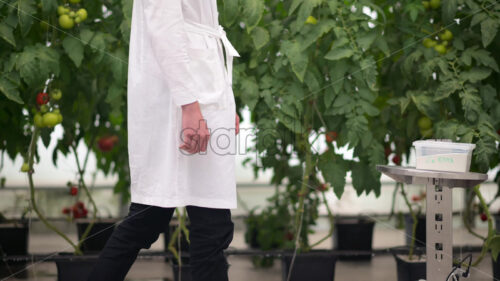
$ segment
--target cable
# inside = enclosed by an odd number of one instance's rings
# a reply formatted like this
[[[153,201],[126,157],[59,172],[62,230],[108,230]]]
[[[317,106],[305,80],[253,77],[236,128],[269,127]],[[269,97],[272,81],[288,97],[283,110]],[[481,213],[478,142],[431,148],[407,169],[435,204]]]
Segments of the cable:
[[[454,266],[452,270],[447,277],[445,281],[459,281],[460,276],[457,277],[457,275],[456,271],[459,271],[458,274],[461,273],[461,276],[465,278],[469,277],[469,274],[472,261],[472,254],[469,254],[458,263],[458,264]],[[461,268],[463,264],[467,259],[469,259],[468,266],[467,264],[467,268],[465,271]],[[453,279],[452,280],[449,278],[453,277]]]

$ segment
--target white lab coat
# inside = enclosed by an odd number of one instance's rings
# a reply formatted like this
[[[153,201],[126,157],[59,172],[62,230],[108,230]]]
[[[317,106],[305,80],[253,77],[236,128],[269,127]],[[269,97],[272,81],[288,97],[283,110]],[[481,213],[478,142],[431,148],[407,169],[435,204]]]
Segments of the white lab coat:
[[[131,202],[164,207],[177,207],[189,205],[213,208],[236,208],[235,157],[236,150],[235,121],[235,105],[231,82],[231,68],[232,56],[239,56],[229,42],[218,22],[218,14],[216,0],[134,0],[129,55],[127,107],[128,111],[128,146],[131,181]],[[211,136],[207,152],[191,155],[178,148],[181,144],[182,114],[181,105],[190,103],[198,100],[203,115],[211,132]],[[223,51],[229,59],[225,64]]]

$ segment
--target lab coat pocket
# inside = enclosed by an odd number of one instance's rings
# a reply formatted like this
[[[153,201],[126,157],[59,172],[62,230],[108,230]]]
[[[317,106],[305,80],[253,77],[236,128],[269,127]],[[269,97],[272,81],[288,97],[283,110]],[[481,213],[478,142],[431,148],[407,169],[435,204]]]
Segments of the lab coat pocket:
[[[188,47],[187,51],[190,58],[191,65],[190,66],[193,70],[193,83],[195,83],[198,91],[199,104],[223,106],[224,102],[225,82],[224,69],[216,49],[208,48],[200,49],[202,48],[194,48]]]

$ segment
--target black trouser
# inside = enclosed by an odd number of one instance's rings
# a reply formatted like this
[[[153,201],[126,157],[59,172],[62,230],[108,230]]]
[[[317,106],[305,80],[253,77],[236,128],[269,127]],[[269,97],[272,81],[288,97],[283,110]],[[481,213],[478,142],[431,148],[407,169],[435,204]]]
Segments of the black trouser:
[[[140,249],[148,249],[158,238],[160,233],[164,232],[168,226],[175,208],[164,208],[134,203],[132,203],[127,216],[116,228],[100,254],[99,259],[88,280],[93,281],[122,281],[134,262]],[[186,206],[190,222],[190,262],[193,280],[198,281],[228,281],[228,264],[223,252],[229,245],[233,237],[234,226],[231,220],[231,214],[229,209],[217,209]]]

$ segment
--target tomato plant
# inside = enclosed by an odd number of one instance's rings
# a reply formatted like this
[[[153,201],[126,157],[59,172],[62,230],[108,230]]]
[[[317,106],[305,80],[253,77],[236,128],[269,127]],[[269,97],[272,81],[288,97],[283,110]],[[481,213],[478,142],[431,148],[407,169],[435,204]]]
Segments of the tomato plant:
[[[319,195],[309,189],[323,178],[330,184],[335,195],[341,199],[346,182],[346,174],[350,172],[353,186],[358,195],[372,193],[380,195],[380,175],[375,168],[377,164],[387,164],[389,160],[403,166],[402,159],[409,159],[413,141],[428,138],[444,138],[459,142],[475,143],[471,171],[484,173],[499,165],[498,136],[496,132],[500,127],[499,71],[498,67],[500,39],[498,35],[500,7],[495,1],[454,0],[408,1],[367,1],[302,0],[284,1],[263,0],[249,1],[227,0],[219,8],[228,35],[241,55],[235,62],[234,89],[239,106],[249,108],[256,130],[254,151],[260,157],[249,161],[257,174],[261,170],[272,169],[272,184],[286,183],[292,210],[297,216],[295,231],[308,231],[309,222],[301,223],[314,217],[304,212],[311,205],[317,206]],[[317,151],[316,142],[320,136],[332,131],[339,132],[334,145],[330,142],[326,151]],[[346,147],[353,150],[353,159],[346,159],[337,147]],[[303,238],[296,244],[304,249],[308,242]]]

